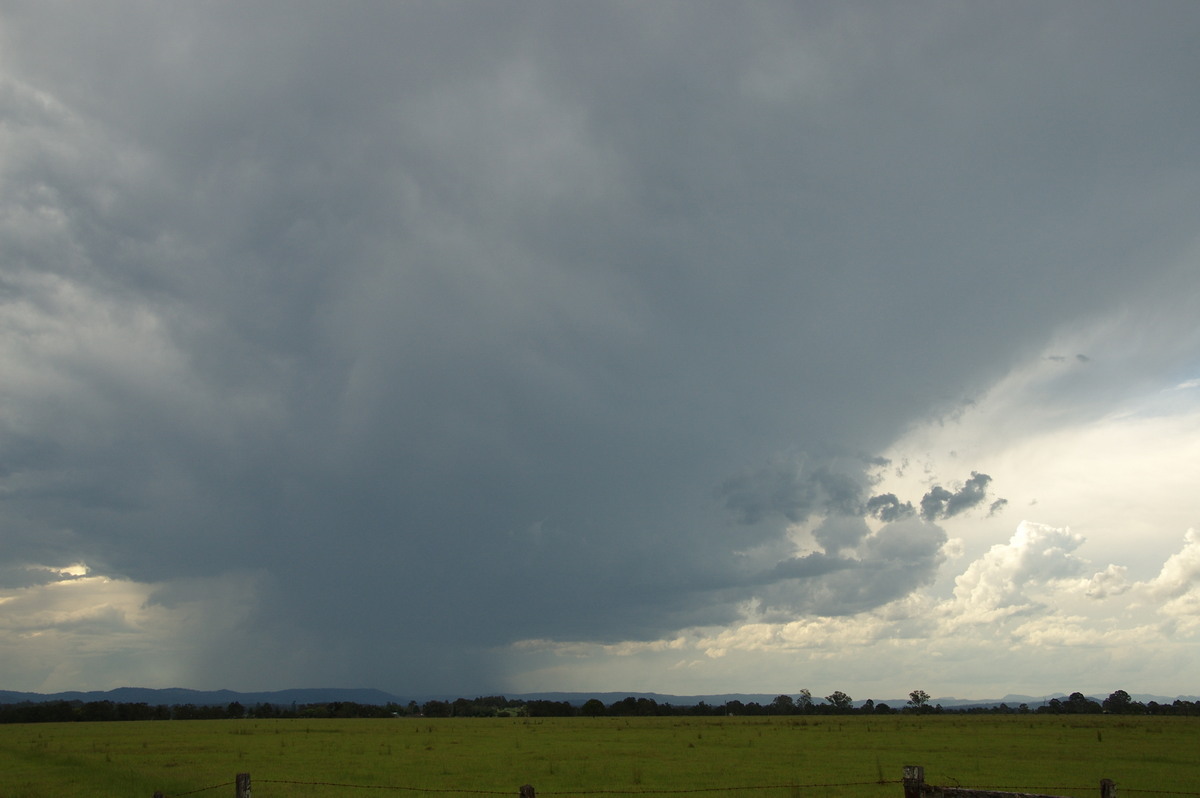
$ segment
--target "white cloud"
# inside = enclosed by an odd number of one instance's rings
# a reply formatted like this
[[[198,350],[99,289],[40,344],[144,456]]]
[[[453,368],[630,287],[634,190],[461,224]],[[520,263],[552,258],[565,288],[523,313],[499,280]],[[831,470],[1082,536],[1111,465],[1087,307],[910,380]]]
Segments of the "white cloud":
[[[579,642],[561,642],[550,640],[523,640],[512,644],[512,648],[523,651],[551,653],[556,656],[580,658],[599,655],[605,656],[626,657],[653,652],[675,651],[683,649],[686,644],[684,636],[671,639],[644,641],[624,641],[613,644],[594,644]]]
[[[1182,549],[1167,559],[1158,575],[1145,585],[1151,597],[1163,602],[1158,611],[1177,624],[1180,631],[1187,633],[1200,632],[1200,536],[1195,529],[1187,529]]]
[[[1011,640],[1013,644],[1029,651],[1050,647],[1063,648],[1116,650],[1126,648],[1143,647],[1160,636],[1155,633],[1152,626],[1107,626],[1098,622],[1102,618],[1070,615],[1050,614],[1023,622],[1011,630]]]
[[[1087,566],[1072,554],[1083,542],[1082,537],[1069,531],[1022,521],[1008,543],[995,545],[981,558],[971,563],[963,574],[955,580],[954,599],[942,609],[957,623],[983,624],[1035,609],[1035,604],[1026,591],[1029,586],[1077,577]]]
[[[1127,567],[1110,564],[1105,570],[1094,574],[1085,586],[1085,594],[1090,597],[1100,599],[1120,595],[1128,591],[1131,586],[1127,578]]]
[[[1200,536],[1195,529],[1188,529],[1185,534],[1183,548],[1177,553],[1172,555],[1164,564],[1159,574],[1149,583],[1153,592],[1161,597],[1174,598],[1200,586]]]

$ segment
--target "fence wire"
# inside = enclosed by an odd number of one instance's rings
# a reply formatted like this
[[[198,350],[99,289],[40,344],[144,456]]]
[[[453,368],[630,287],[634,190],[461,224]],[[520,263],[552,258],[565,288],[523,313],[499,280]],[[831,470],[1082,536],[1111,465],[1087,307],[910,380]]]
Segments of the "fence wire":
[[[860,786],[883,786],[901,784],[901,779],[838,783],[782,784],[670,789],[608,789],[565,791],[538,791],[537,796],[647,795],[686,794],[702,793],[815,789]],[[511,796],[517,793],[513,790],[489,790],[454,788],[432,788],[394,785],[370,785],[317,781],[309,781],[261,778],[252,780],[253,785],[271,784],[280,785],[329,787],[347,789],[383,790],[428,793],[452,793],[467,795]],[[219,788],[234,786],[237,782],[224,783],[168,795],[163,794],[163,798],[177,798]]]
[[[996,792],[1017,795],[1025,794],[1048,795],[1054,793],[1096,793],[1096,786],[1082,787],[1077,786],[1071,787],[1060,786],[1017,789],[1009,787],[997,787],[981,786],[964,787],[957,785],[938,785],[937,789]],[[1192,791],[1176,791],[1125,787],[1118,784],[1118,795],[1129,793],[1160,795],[1193,796],[1200,798],[1200,792]]]
[[[606,795],[656,795],[788,790],[792,791],[849,787],[897,785],[903,783],[901,779],[834,783],[782,784],[670,789],[611,789],[552,791],[538,791],[538,796],[553,796],[557,798]],[[392,785],[370,785],[333,782],[272,779],[254,779],[253,784],[329,787],[343,789],[383,790],[424,793],[455,793],[461,795],[512,796],[518,793],[514,790],[490,790],[451,788],[434,788]],[[1047,794],[1053,792],[1071,794],[1095,793],[1097,787],[1042,787],[1017,790],[1007,787],[950,787],[943,785],[946,789],[1004,792],[1019,794]],[[1200,797],[1200,792],[1130,788],[1118,786],[1119,794],[1130,793],[1153,795]],[[162,798],[177,798],[216,789],[234,786],[236,782],[232,781],[173,794]]]
[[[185,796],[206,791],[230,786],[234,786],[236,782],[231,781],[220,784],[195,789],[183,792],[173,794],[173,798],[181,798]]]
[[[278,784],[312,786],[322,786],[352,789],[378,789],[400,791],[435,793],[450,793],[480,795],[498,795],[511,796],[516,793],[512,790],[501,791],[448,788],[428,788],[386,785],[363,785],[328,782],[314,782],[291,780],[265,779],[255,779],[253,784]]]
[[[1054,793],[1095,793],[1097,789],[1095,785],[1086,787],[1076,786],[1072,787],[1060,786],[1017,789],[1010,787],[999,787],[979,786],[965,787],[957,785],[938,785],[935,789],[1008,793],[1015,795],[1050,795]],[[1200,792],[1192,791],[1176,791],[1125,787],[1118,784],[1118,795],[1129,793],[1161,795],[1192,796],[1196,798],[1200,798]]]
[[[680,794],[710,792],[726,792],[764,790],[763,791],[784,789],[793,790],[856,786],[875,786],[893,784],[900,784],[902,780],[874,780],[863,782],[816,784],[785,784],[677,789],[614,790],[607,789],[580,791],[553,792],[547,791],[538,795],[561,795],[580,796],[614,794],[623,795]]]

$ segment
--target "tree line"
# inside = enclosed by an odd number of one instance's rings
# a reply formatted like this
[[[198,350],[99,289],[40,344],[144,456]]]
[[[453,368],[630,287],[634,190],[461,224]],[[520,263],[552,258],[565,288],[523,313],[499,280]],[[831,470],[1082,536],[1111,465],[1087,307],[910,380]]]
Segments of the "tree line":
[[[1026,704],[943,708],[923,690],[913,690],[902,707],[869,700],[859,703],[840,690],[818,700],[806,689],[795,696],[780,695],[766,704],[736,700],[713,706],[702,701],[692,705],[675,705],[645,697],[629,696],[606,705],[596,697],[581,704],[549,700],[513,700],[497,696],[376,705],[345,702],[282,705],[263,703],[247,706],[235,701],[224,706],[172,705],[151,705],[140,703],[63,701],[27,702],[0,705],[0,723],[74,722],[264,718],[503,717],[698,716],[846,715],[853,714],[887,715],[895,713],[1046,714],[1200,715],[1200,702],[1177,699],[1169,704],[1135,702],[1125,690],[1117,690],[1100,702],[1075,691],[1065,699],[1053,698],[1032,708]]]

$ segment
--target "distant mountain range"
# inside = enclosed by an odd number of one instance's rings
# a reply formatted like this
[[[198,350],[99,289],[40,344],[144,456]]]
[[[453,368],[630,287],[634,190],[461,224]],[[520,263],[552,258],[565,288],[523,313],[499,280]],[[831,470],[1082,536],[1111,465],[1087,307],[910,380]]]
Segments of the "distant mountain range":
[[[410,701],[447,700],[477,697],[473,695],[432,695],[401,697],[374,689],[315,688],[257,692],[239,692],[227,690],[205,691],[180,688],[156,689],[123,687],[107,691],[67,692],[48,694],[0,690],[0,704],[57,701],[111,701],[115,703],[144,703],[152,706],[165,705],[225,706],[235,701],[249,707],[260,703],[281,706],[349,702],[368,705],[406,704]],[[651,699],[661,704],[668,703],[675,706],[694,706],[702,702],[716,707],[735,700],[747,703],[769,704],[779,694],[729,694],[684,696],[638,692],[545,692],[547,693],[507,694],[507,698],[521,701],[544,700],[566,702],[578,706],[590,699],[598,699],[607,705],[628,697]],[[1066,693],[1055,693],[1042,696],[1008,695],[1000,699],[957,699],[952,697],[932,698],[929,703],[946,707],[992,707],[1004,703],[1013,708],[1023,703],[1034,709],[1053,698],[1066,699]],[[1130,694],[1134,701],[1170,703],[1176,698],[1144,694]],[[897,708],[904,706],[908,698],[875,700]],[[1185,701],[1200,700],[1198,696],[1178,696]],[[1089,696],[1101,702],[1107,696]]]
[[[389,703],[407,703],[407,699],[402,699],[382,691],[373,689],[293,689],[264,692],[239,692],[227,690],[205,691],[178,688],[156,689],[124,687],[107,691],[67,692],[48,694],[0,690],[0,704],[28,702],[67,701],[111,701],[115,703],[145,703],[153,706],[168,705],[224,706],[234,702],[249,706],[264,703],[278,705],[331,703],[339,701],[373,705],[385,705]]]

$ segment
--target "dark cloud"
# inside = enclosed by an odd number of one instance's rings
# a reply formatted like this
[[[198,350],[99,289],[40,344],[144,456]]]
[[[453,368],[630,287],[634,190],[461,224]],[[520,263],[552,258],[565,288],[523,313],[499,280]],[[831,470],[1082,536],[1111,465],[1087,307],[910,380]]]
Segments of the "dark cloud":
[[[773,516],[780,516],[793,523],[803,522],[815,513],[830,513],[846,515],[861,514],[860,502],[867,480],[863,467],[870,462],[851,460],[810,465],[803,461],[782,462],[725,480],[718,491],[726,507],[737,514],[742,524],[755,524]]]
[[[0,589],[19,589],[80,579],[79,575],[52,568],[40,566],[25,566],[10,564],[2,564],[0,568]]]
[[[836,572],[856,567],[858,564],[855,560],[833,556],[822,553],[814,553],[799,557],[794,557],[777,564],[770,574],[772,582],[781,579],[814,579]]]
[[[857,547],[869,533],[868,527],[860,517],[837,514],[826,517],[812,532],[814,538],[826,552],[833,554],[845,549]]]
[[[891,494],[868,501],[868,508],[874,501],[877,513],[859,505],[854,514],[826,510],[823,519],[812,531],[812,537],[822,550],[782,559],[769,570],[752,576],[750,580],[764,617],[774,620],[809,614],[832,616],[846,615],[873,609],[903,596],[932,580],[943,558],[942,547],[947,539],[943,530],[928,521],[916,518],[910,503],[902,504]],[[871,515],[896,516],[873,533],[863,517]],[[877,499],[891,499],[881,504]]]
[[[107,3],[93,8],[15,2],[0,12],[0,362],[5,374],[0,430],[6,562],[90,565],[96,572],[159,585],[256,573],[244,630],[297,662],[296,679],[408,690],[500,689],[503,678],[487,651],[526,636],[608,640],[656,636],[692,623],[721,623],[766,579],[782,607],[839,614],[899,596],[937,568],[940,533],[894,497],[869,497],[868,462],[827,452],[881,452],[914,420],[988,384],[1061,325],[1104,309],[1150,282],[1155,265],[1194,241],[1195,116],[1187,102],[1196,68],[1193,7],[989,6],[946,15],[941,7],[688,6],[562,4],[325,6]],[[845,519],[816,527],[826,553],[806,566],[791,561],[787,525],[827,516],[860,521],[865,512],[889,524],[871,536]],[[181,655],[194,672],[233,688],[259,677],[211,643]],[[919,509],[926,520],[960,513],[984,501],[985,474],[954,492],[937,487]],[[754,562],[748,551],[774,551],[775,563]]]
[[[940,486],[935,486],[922,497],[920,504],[921,516],[929,521],[953,517],[982,503],[986,498],[987,485],[992,481],[990,476],[976,472],[971,472],[971,477],[955,492]]]
[[[894,493],[875,495],[869,499],[865,506],[866,513],[885,522],[897,521],[914,514],[915,510],[911,502],[905,502],[901,503]]]
[[[903,521],[886,525],[874,534],[862,536],[859,550],[852,554],[838,555],[815,553],[781,562],[771,573],[760,593],[764,617],[774,620],[784,620],[800,615],[842,616],[873,609],[902,597],[931,581],[944,558],[942,547],[947,540],[944,530],[911,516]]]
[[[947,504],[955,495],[950,491],[940,486],[935,486],[923,496],[920,504],[921,508],[921,516],[927,520],[933,520],[945,516],[945,508]]]

